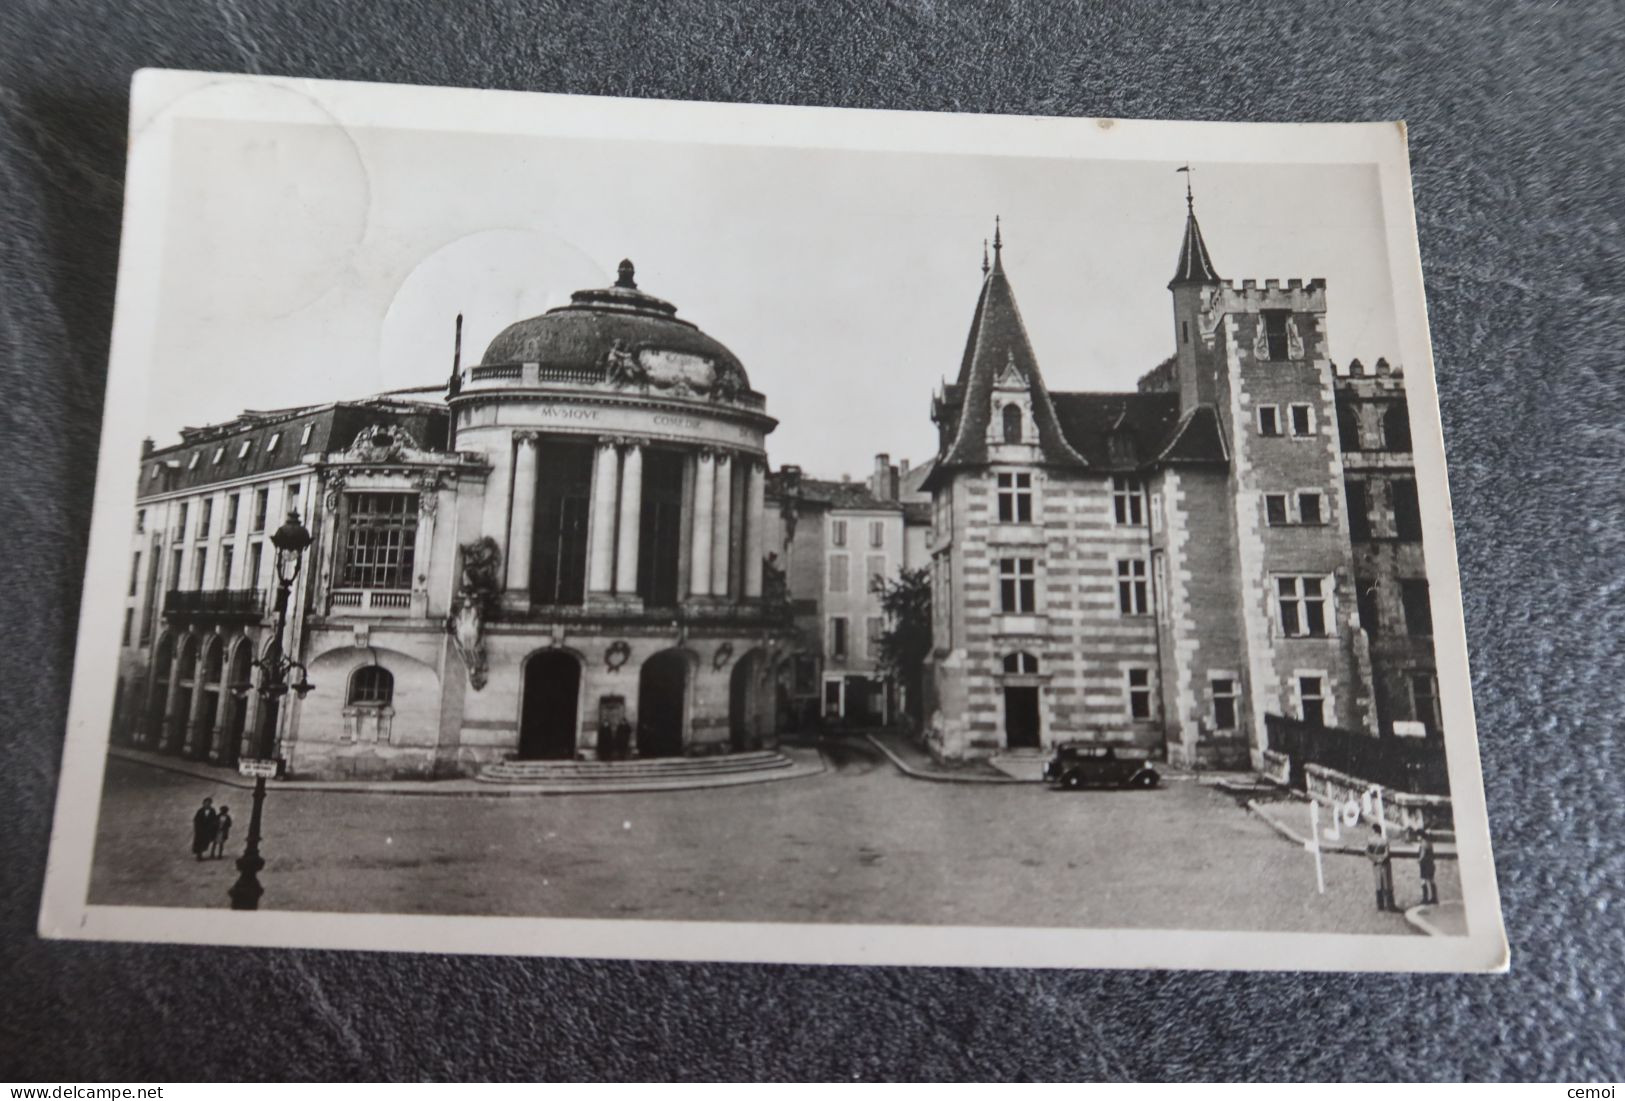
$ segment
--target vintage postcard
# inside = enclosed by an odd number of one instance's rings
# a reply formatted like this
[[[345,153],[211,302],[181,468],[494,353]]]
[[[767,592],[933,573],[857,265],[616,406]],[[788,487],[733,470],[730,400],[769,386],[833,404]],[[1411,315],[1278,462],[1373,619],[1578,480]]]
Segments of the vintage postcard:
[[[152,71],[135,78],[118,299],[77,663],[41,930],[48,937],[668,959],[1090,967],[1495,970],[1507,965],[1475,738],[1456,561],[1402,125],[1259,125],[967,116],[622,100]]]

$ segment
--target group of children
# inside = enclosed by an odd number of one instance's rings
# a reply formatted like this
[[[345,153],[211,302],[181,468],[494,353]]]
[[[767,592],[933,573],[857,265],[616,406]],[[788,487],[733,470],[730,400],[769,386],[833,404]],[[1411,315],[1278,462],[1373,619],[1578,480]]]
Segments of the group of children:
[[[1374,823],[1366,851],[1374,870],[1377,909],[1383,911],[1399,911],[1395,893],[1392,863],[1393,854],[1382,823]],[[1416,843],[1418,866],[1423,905],[1438,904],[1438,894],[1435,879],[1435,849],[1427,829],[1412,829],[1407,832],[1407,837]]]

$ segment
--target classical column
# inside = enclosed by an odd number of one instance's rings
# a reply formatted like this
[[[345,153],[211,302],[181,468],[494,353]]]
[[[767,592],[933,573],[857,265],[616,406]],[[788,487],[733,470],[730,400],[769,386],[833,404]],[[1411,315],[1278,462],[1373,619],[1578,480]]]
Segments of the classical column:
[[[520,593],[527,601],[530,578],[537,475],[537,458],[538,432],[515,432],[516,451],[513,467],[512,507],[508,535],[506,587],[510,593]]]
[[[746,526],[744,574],[744,597],[759,598],[763,595],[763,559],[765,547],[765,465],[759,458],[751,458],[748,465],[746,491],[743,503],[746,513]]]
[[[223,653],[221,680],[218,688],[216,713],[214,717],[213,730],[207,750],[209,761],[217,763],[222,759],[226,742],[230,731],[230,716],[237,700],[230,687],[231,665],[231,653]],[[222,640],[220,644],[224,647],[226,641]]]
[[[637,591],[639,565],[643,451],[642,445],[635,442],[627,448],[622,462],[617,554],[615,576],[615,590],[617,594],[634,595]]]
[[[219,645],[218,641],[206,635],[201,640],[193,670],[193,688],[183,737],[182,754],[189,757],[207,752],[210,732],[205,711],[207,692],[207,664],[212,645]]]
[[[514,444],[509,440],[506,454],[499,449],[488,455],[491,468],[485,485],[480,532],[480,536],[489,536],[496,542],[502,554],[501,560],[504,564],[508,561],[509,501],[514,455]]]
[[[616,495],[619,478],[619,454],[614,440],[601,440],[596,450],[591,510],[588,590],[592,593],[608,593],[612,591],[615,554]]]
[[[157,748],[163,752],[168,752],[175,748],[175,738],[181,686],[184,645],[188,636],[183,633],[176,635],[173,646],[164,712],[157,738]]]
[[[713,453],[708,448],[696,454],[696,473],[694,495],[694,511],[690,550],[691,548],[689,595],[709,595],[711,591],[713,516],[714,512],[715,464]]]
[[[728,452],[720,452],[716,460],[713,517],[711,592],[719,596],[729,596],[729,567],[731,548],[732,495],[732,459]]]

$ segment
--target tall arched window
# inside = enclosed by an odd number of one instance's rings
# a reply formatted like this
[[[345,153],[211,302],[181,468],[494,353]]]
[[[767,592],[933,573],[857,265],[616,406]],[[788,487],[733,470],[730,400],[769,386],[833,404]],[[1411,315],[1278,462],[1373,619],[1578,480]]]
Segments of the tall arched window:
[[[1016,444],[1022,442],[1022,415],[1020,407],[1014,403],[1009,403],[1002,409],[1003,441],[1008,444]]]
[[[1039,666],[1036,657],[1027,652],[1017,652],[1007,655],[1003,660],[1004,671],[1008,674],[1037,675]]]
[[[374,665],[361,667],[351,677],[347,699],[348,705],[382,707],[391,705],[393,693],[393,676],[387,669]]]

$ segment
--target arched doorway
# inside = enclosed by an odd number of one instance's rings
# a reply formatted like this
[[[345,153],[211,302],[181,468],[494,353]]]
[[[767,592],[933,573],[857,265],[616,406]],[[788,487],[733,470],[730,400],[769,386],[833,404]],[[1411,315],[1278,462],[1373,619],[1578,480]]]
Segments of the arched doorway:
[[[658,653],[645,662],[640,673],[637,719],[637,749],[641,757],[674,756],[682,755],[689,667],[689,656],[677,648]]]
[[[152,676],[148,686],[144,723],[137,733],[138,743],[157,745],[163,741],[163,721],[174,657],[174,636],[166,633],[160,637],[156,648]]]
[[[162,748],[167,752],[184,753],[186,728],[190,720],[195,693],[197,666],[198,636],[187,634],[179,651],[179,690],[174,711],[168,716],[169,720],[164,736]]]
[[[252,642],[244,640],[237,645],[232,658],[227,686],[232,692],[232,698],[228,705],[228,716],[225,735],[220,748],[220,763],[227,765],[236,765],[240,754],[246,730],[248,710],[252,689],[240,690],[242,686],[251,684],[251,658]]]
[[[581,673],[580,663],[572,654],[551,650],[535,653],[525,664],[519,751],[520,758],[537,759],[571,759],[575,756],[578,721],[578,702]]]
[[[219,714],[220,698],[224,665],[224,643],[220,638],[209,640],[204,663],[204,674],[199,688],[203,693],[196,744],[193,749],[198,757],[208,757],[216,732],[216,721]]]
[[[736,752],[759,748],[763,732],[761,715],[760,696],[762,689],[764,659],[760,650],[752,650],[735,662],[730,678],[729,716],[731,748]]]

